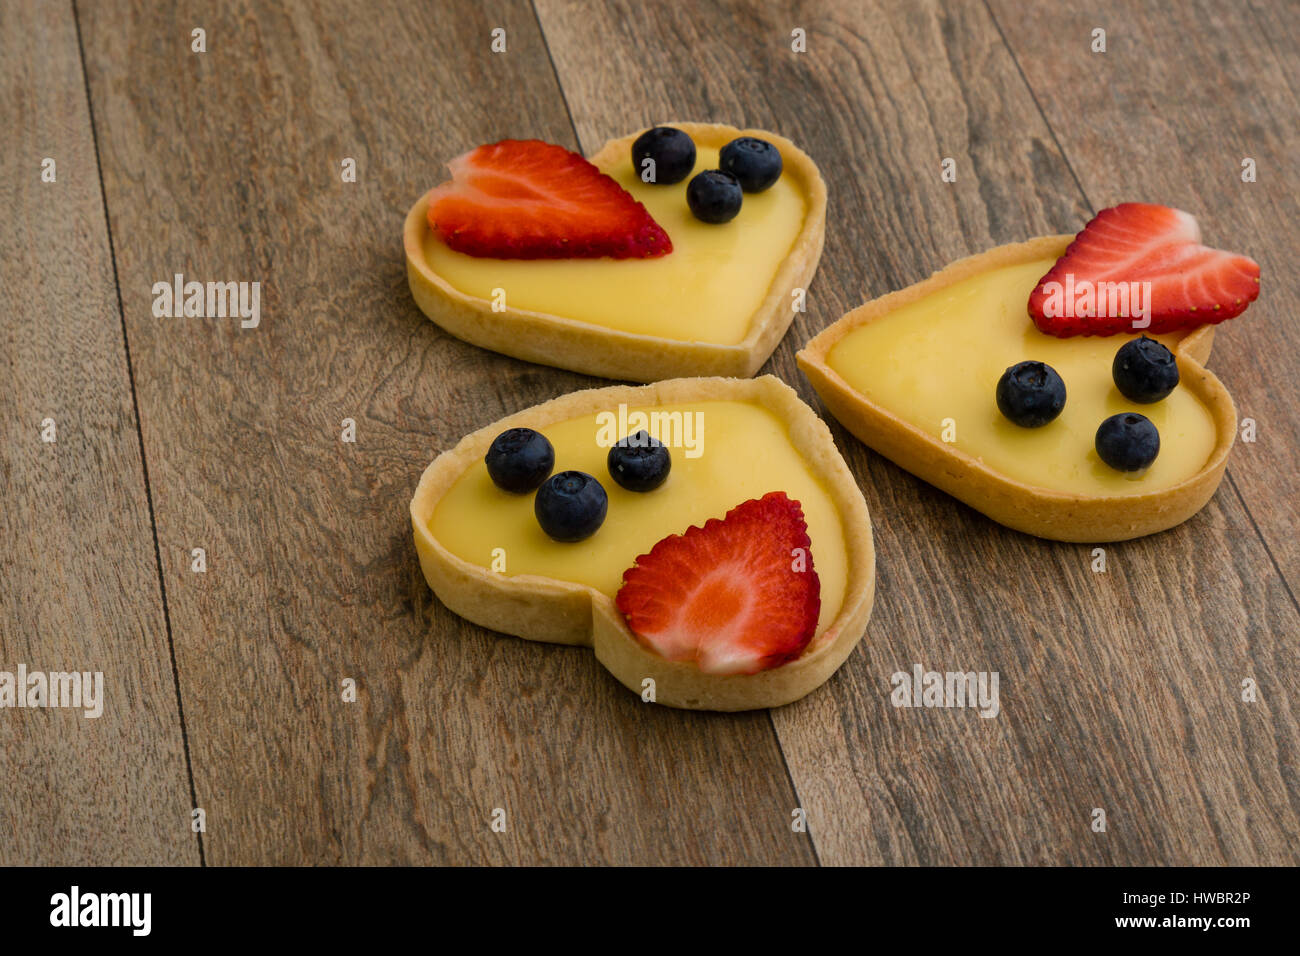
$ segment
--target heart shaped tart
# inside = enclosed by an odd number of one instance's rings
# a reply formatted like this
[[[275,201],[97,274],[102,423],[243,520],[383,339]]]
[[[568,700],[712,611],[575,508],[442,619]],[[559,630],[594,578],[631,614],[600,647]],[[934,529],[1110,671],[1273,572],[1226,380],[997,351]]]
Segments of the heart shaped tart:
[[[1236,432],[1235,404],[1222,384],[1206,368],[1216,323],[1241,312],[1258,293],[1260,268],[1249,258],[1202,247],[1194,218],[1166,207],[1127,203],[1101,213],[1077,236],[1047,236],[962,259],[913,287],[878,298],[848,313],[809,342],[796,359],[831,413],[866,444],[903,467],[1008,527],[1050,539],[1080,542],[1117,541],[1165,530],[1189,518],[1207,503],[1219,485]]]
[[[506,141],[479,148],[450,162],[453,179],[417,200],[403,226],[408,279],[417,306],[434,322],[461,339],[514,357],[594,375],[644,382],[689,375],[750,376],[763,364],[786,332],[817,267],[824,239],[826,185],[812,160],[784,136],[714,124],[676,123],[611,141],[588,161],[560,147],[534,141]]]
[[[765,375],[757,379],[691,378],[581,391],[535,406],[469,435],[425,469],[410,506],[415,541],[425,578],[447,608],[485,627],[537,641],[591,646],[601,663],[625,686],[647,699],[678,708],[731,711],[778,706],[802,697],[828,679],[862,637],[874,597],[874,549],[866,504],[823,422],[783,382]]]

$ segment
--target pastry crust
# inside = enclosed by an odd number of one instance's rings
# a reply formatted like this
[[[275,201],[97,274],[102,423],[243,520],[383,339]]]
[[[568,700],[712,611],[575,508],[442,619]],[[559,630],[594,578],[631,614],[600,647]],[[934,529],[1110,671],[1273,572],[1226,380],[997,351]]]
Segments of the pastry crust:
[[[1061,234],[1005,245],[955,262],[923,281],[855,308],[815,337],[797,355],[797,362],[833,416],[863,442],[907,470],[1010,528],[1052,540],[1093,543],[1125,540],[1166,530],[1191,517],[1210,500],[1222,479],[1236,432],[1236,409],[1228,391],[1204,366],[1212,347],[1215,326],[1204,326],[1186,335],[1175,347],[1181,387],[1188,388],[1209,408],[1218,438],[1203,469],[1178,484],[1143,494],[1125,496],[1070,493],[1034,486],[999,473],[973,456],[912,425],[855,390],[826,361],[831,349],[850,332],[899,308],[983,272],[1061,255],[1074,236]]]
[[[870,520],[863,495],[836,448],[827,425],[786,385],[770,375],[756,379],[686,378],[639,386],[616,386],[576,392],[524,410],[466,436],[454,448],[441,454],[423,473],[409,508],[423,574],[436,595],[454,612],[484,627],[533,640],[593,647],[599,661],[626,687],[641,695],[645,677],[654,679],[657,703],[684,709],[735,711],[779,706],[803,697],[828,679],[847,657],[864,633],[874,599],[875,561]],[[749,401],[764,407],[786,423],[792,444],[828,489],[842,522],[848,563],[844,599],[838,613],[796,661],[751,675],[715,675],[703,673],[693,664],[667,661],[637,641],[610,597],[590,586],[533,575],[505,576],[451,554],[433,535],[429,526],[439,500],[471,464],[481,461],[493,439],[504,429],[522,426],[542,430],[548,425],[621,404],[654,405],[711,400]]]
[[[823,246],[827,190],[813,160],[786,138],[763,130],[742,130],[723,124],[667,123],[688,133],[697,144],[719,148],[738,136],[758,136],[776,145],[783,156],[783,175],[792,177],[802,190],[808,205],[804,224],[751,320],[746,338],[734,345],[694,342],[615,330],[570,318],[508,307],[495,313],[489,301],[462,294],[433,269],[422,252],[427,229],[427,193],[412,206],[405,219],[404,238],[408,280],[414,300],[425,315],[448,332],[475,345],[526,360],[598,376],[644,382],[680,376],[752,376],[767,359],[790,327],[793,316],[789,291],[808,286],[816,270]],[[591,160],[598,163],[609,153],[632,141],[639,133],[608,142]]]

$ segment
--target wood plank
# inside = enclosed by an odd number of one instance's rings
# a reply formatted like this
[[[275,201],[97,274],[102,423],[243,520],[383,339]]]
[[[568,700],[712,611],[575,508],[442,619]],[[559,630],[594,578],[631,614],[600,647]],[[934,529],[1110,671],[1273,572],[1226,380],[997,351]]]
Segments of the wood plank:
[[[1283,769],[1294,761],[1293,676],[1273,636],[1297,631],[1297,615],[1239,499],[1226,487],[1199,517],[1164,536],[1108,547],[1108,573],[1092,573],[1090,548],[1039,541],[1004,530],[869,452],[836,425],[836,440],[862,482],[874,518],[879,565],[877,608],[863,644],[824,689],[772,716],[822,863],[1097,863],[1294,862],[1298,834],[1294,778]],[[805,147],[821,166],[832,191],[826,250],[804,314],[767,366],[817,402],[792,363],[797,347],[852,305],[923,278],[952,259],[1007,241],[1078,227],[1089,210],[985,8],[974,4],[840,2],[813,10],[794,4],[609,4],[600,11],[564,0],[538,0],[539,15],[584,148],[666,118],[712,120],[777,129]],[[939,670],[999,671],[1003,697],[1000,717],[984,721],[969,711],[897,710],[888,704],[891,674],[917,663]],[[1237,686],[1248,675],[1272,688],[1258,706],[1237,703]],[[806,30],[808,53],[792,54],[789,37],[796,26]],[[940,181],[941,158],[957,159],[957,183]],[[1090,831],[1095,806],[1108,811],[1109,833]]]
[[[1295,4],[1266,1],[1226,8],[1219,4],[1097,3],[1087,11],[1039,8],[1027,15],[1015,4],[993,3],[999,22],[1093,209],[1136,198],[1178,206],[1198,216],[1207,244],[1246,252],[1262,264],[1261,297],[1243,317],[1220,328],[1211,365],[1236,399],[1239,418],[1256,421],[1258,441],[1237,443],[1229,469],[1231,491],[1240,495],[1295,597],[1300,591],[1300,549],[1293,544],[1300,517],[1300,394],[1291,358],[1300,348],[1300,331],[1291,319],[1300,300],[1300,279],[1293,264],[1300,247],[1292,224],[1300,219],[1300,200],[1294,188],[1300,139],[1296,124],[1282,119],[1300,114],[1300,76],[1295,56],[1300,30]],[[1091,30],[1107,29],[1107,52],[1091,52]],[[1256,160],[1257,181],[1242,182],[1242,160]]]
[[[207,858],[212,863],[807,862],[810,842],[787,831],[794,798],[769,719],[762,713],[720,719],[651,708],[620,689],[585,652],[527,644],[467,625],[436,602],[421,577],[409,531],[408,500],[427,461],[473,428],[592,381],[491,354],[448,338],[419,314],[406,288],[399,230],[408,204],[442,177],[445,160],[477,144],[513,134],[573,143],[572,129],[530,6],[512,1],[486,12],[470,4],[290,3],[243,8],[115,2],[83,11],[90,85],[102,114],[101,151],[128,328],[136,356],[144,444],[159,465],[153,484],[181,681],[192,716],[190,738],[199,801],[208,811]],[[152,319],[150,286],[178,272],[195,279],[261,281],[262,324],[246,331],[232,320]],[[187,554],[195,545],[208,548],[208,573],[189,574]],[[350,676],[360,687],[360,703],[341,703],[340,684]],[[358,183],[340,182],[340,161],[357,158]],[[490,30],[506,29],[507,54],[490,53]],[[207,53],[190,53],[190,30],[207,30]],[[357,422],[356,445],[338,440],[345,416]],[[488,828],[495,807],[508,811],[506,834]]]
[[[102,716],[86,718],[84,709],[0,710],[0,775],[6,782],[0,801],[0,865],[198,864],[199,844],[190,827],[190,793],[131,392],[72,5],[22,1],[0,6],[0,117],[6,136],[0,180],[8,222],[0,243],[0,286],[7,312],[2,328],[4,385],[0,392],[5,507],[0,512],[0,669],[102,673]],[[53,159],[53,182],[42,182],[44,159]],[[53,443],[41,440],[45,419],[53,419]]]

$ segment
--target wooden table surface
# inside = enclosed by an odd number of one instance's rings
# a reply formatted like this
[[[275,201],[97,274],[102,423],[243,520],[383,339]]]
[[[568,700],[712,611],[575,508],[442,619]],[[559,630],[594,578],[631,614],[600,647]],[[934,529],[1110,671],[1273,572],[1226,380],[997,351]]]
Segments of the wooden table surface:
[[[1296,3],[736,2],[169,2],[9,0],[0,7],[3,344],[0,668],[102,670],[107,704],[97,721],[66,710],[0,710],[0,863],[330,864],[593,863],[926,864],[1295,864],[1300,858],[1298,695],[1300,435],[1298,277],[1300,24]],[[529,405],[600,381],[490,353],[452,339],[419,314],[407,289],[399,232],[406,209],[460,151],[503,137],[539,137],[591,153],[608,139],[672,118],[778,129],[815,157],[831,189],[825,253],[803,313],[766,366],[822,409],[792,361],[796,348],[851,307],[998,243],[1078,229],[1097,208],[1136,198],[1194,211],[1210,242],[1249,253],[1263,265],[1263,295],[1246,317],[1222,329],[1210,364],[1257,427],[1257,442],[1238,442],[1222,487],[1200,515],[1164,535],[1107,547],[1107,572],[1094,573],[1091,546],[1045,542],[1002,529],[831,428],[871,507],[879,559],[877,604],[864,640],[829,683],[779,711],[720,716],[648,706],[619,686],[585,650],[531,644],[472,626],[443,608],[422,580],[406,508],[423,466],[466,433]],[[892,708],[889,675],[914,666],[1000,672],[1002,714]],[[179,273],[188,279],[261,282],[261,323],[153,316],[152,285]],[[806,810],[808,832],[791,831],[793,808]],[[356,443],[340,441],[343,418],[356,420]],[[193,548],[205,549],[207,572],[191,571]],[[942,159],[955,159],[956,183],[941,180]]]

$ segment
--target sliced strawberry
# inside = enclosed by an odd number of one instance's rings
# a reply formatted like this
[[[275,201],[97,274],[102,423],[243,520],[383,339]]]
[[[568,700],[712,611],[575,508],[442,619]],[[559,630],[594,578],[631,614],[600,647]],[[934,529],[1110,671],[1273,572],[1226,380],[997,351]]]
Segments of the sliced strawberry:
[[[585,158],[564,148],[536,140],[505,140],[464,153],[448,164],[453,180],[434,188],[428,196],[428,222],[450,248],[472,256],[508,259],[588,258],[604,257],[629,258],[657,257],[672,251],[670,238],[639,201]]]
[[[670,661],[695,662],[702,671],[715,674],[751,674],[796,659],[814,636],[820,610],[820,582],[813,568],[806,523],[799,503],[776,491],[738,505],[724,517],[661,540],[626,572],[615,602],[640,642]]]
[[[1242,313],[1259,294],[1260,266],[1248,257],[1202,246],[1199,225],[1189,213],[1154,204],[1126,203],[1103,210],[1085,226],[1055,265],[1040,281],[1029,298],[1028,311],[1039,331],[1061,337],[1077,335],[1108,335],[1141,330],[1153,335],[1223,322]],[[1130,305],[1127,315],[1110,315],[1109,283],[1149,283],[1149,326],[1134,323],[1137,310]],[[1093,315],[1079,314],[1087,311],[1086,293],[1090,286],[1094,297]]]

